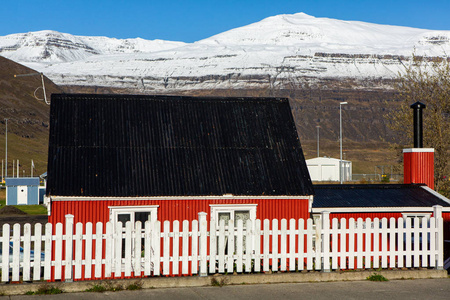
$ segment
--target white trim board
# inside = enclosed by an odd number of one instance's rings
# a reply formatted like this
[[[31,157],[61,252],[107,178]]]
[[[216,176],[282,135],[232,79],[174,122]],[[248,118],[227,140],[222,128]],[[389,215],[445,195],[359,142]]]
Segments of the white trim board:
[[[403,149],[403,153],[414,153],[431,152],[435,152],[434,148],[405,148],[407,149]]]
[[[443,201],[445,201],[445,202],[450,204],[450,199],[448,199],[448,198],[444,196],[432,189],[425,185],[420,187],[424,189],[428,192],[432,194]]]
[[[333,207],[331,208],[313,208],[312,213],[330,212],[331,213],[366,213],[381,212],[379,213],[386,212],[396,212],[400,213],[405,212],[432,212],[434,207]],[[443,212],[450,212],[450,207],[443,207]]]
[[[246,199],[244,200],[253,199],[263,200],[266,199],[287,199],[306,200],[310,200],[312,196],[301,195],[297,196],[242,196],[226,194],[222,196],[179,196],[149,197],[94,197],[72,196],[51,196],[51,201],[112,201],[135,200],[194,200],[213,200]]]

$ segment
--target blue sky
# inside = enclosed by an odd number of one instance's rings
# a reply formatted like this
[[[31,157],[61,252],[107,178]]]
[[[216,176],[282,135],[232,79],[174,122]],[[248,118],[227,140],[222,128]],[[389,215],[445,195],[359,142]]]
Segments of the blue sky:
[[[238,27],[250,24],[270,16],[303,12],[316,17],[325,17],[346,20],[355,20],[382,24],[397,25],[440,30],[450,30],[450,0],[409,1],[399,0],[363,0],[355,1],[343,0],[337,1],[325,0],[321,1],[311,0],[192,0],[69,0],[2,0],[0,7],[0,35],[50,29],[76,35],[103,36],[119,38],[131,38],[160,39],[177,41],[192,42]]]

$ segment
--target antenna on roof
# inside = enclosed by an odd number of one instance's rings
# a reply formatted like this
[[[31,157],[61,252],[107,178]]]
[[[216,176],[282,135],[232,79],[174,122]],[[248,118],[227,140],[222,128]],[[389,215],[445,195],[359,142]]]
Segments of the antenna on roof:
[[[41,101],[44,100],[47,105],[50,105],[50,102],[48,101],[47,100],[45,87],[44,80],[44,76],[42,72],[40,73],[34,73],[24,74],[14,75],[14,77],[19,77],[34,76],[39,75],[41,76],[42,86],[43,87],[40,87],[36,88],[34,92],[34,96],[36,99]],[[36,94],[36,92],[41,88],[43,89],[43,93],[44,97],[43,99],[38,98]]]

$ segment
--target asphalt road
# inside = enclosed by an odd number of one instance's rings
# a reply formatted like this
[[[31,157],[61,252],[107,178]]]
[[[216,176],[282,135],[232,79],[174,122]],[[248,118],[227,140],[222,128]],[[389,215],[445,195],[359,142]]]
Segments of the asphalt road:
[[[150,289],[134,291],[108,292],[102,293],[71,293],[55,295],[35,296],[4,296],[0,299],[44,299],[48,300],[55,299],[71,300],[80,299],[161,299],[179,299],[183,300],[198,299],[230,300],[235,299],[256,299],[260,300],[289,299],[322,299],[326,300],[337,299],[431,299],[450,299],[450,279],[431,279],[399,280],[384,282],[356,281],[340,282],[308,283],[249,285],[240,285],[217,287],[206,287]]]

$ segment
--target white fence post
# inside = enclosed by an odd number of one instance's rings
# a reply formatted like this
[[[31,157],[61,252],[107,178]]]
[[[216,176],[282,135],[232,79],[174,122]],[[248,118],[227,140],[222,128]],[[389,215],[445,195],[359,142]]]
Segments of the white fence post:
[[[84,250],[85,256],[85,272],[84,274],[85,278],[92,278],[92,264],[94,260],[93,259],[93,224],[90,222],[85,225],[86,227],[86,231],[85,237],[86,235],[85,243],[84,248],[85,246],[85,252]]]
[[[322,271],[325,272],[330,272],[330,212],[326,211],[321,212],[322,230],[323,236],[322,240],[323,262],[323,267]],[[322,232],[318,232],[319,236]]]
[[[189,272],[189,221],[185,220],[184,220],[182,224],[183,228],[182,237],[182,274],[186,276]]]
[[[256,272],[260,272],[261,268],[261,220],[257,219],[255,222],[255,229],[253,241],[254,241],[254,251],[255,255],[254,266],[254,271]]]
[[[296,246],[297,246],[295,242],[297,233],[296,226],[296,220],[294,219],[290,219],[289,222],[289,252],[288,256],[289,262],[289,271],[295,271],[296,267],[296,259],[295,261],[296,253]],[[298,252],[302,251],[299,248]]]
[[[305,255],[305,226],[304,228],[305,223],[304,219],[299,219],[298,222],[298,228],[297,232],[298,236],[298,253],[297,251],[298,259],[297,267],[298,271],[300,271],[304,270],[304,265],[305,259],[304,261]]]
[[[8,282],[9,280],[9,251],[5,251],[7,250],[5,249],[9,249],[10,237],[10,225],[8,224],[3,224],[2,231],[2,249],[6,250],[2,250],[2,260],[3,258],[2,265],[2,282]]]
[[[163,240],[163,275],[170,275],[170,221],[166,220],[163,225],[164,232],[163,235],[164,235]]]
[[[12,281],[14,282],[18,282],[20,278],[20,228],[20,224],[14,224],[13,227],[13,248],[12,269]],[[9,247],[5,249],[5,250],[10,248]]]
[[[95,246],[95,278],[101,278],[102,270],[102,259],[103,251],[102,253],[103,243],[103,237],[102,239],[103,233],[103,223],[99,222],[96,225],[96,232],[95,239],[96,237]],[[107,250],[110,251],[110,249]]]
[[[198,247],[199,238],[198,233],[199,224],[198,220],[193,220],[192,223],[192,259],[191,263],[192,271],[193,274],[198,274]]]
[[[211,274],[215,273],[216,263],[217,246],[216,235],[216,220],[215,220],[211,218],[210,225],[210,250],[209,269],[209,273]]]
[[[308,271],[309,271],[313,270],[314,264],[315,251],[316,252],[320,251],[317,249],[318,239],[317,230],[315,234],[313,231],[313,219],[309,218],[306,223],[306,230],[307,234],[306,239],[306,252],[307,260],[306,267]],[[315,244],[316,247],[314,247],[313,242],[313,237],[314,233],[316,237]],[[317,225],[316,223],[316,231],[318,225],[320,228],[320,222],[319,221]]]
[[[279,233],[278,226],[278,221],[277,219],[273,219],[272,222],[272,270],[273,272],[277,272],[278,270],[278,261],[279,257],[278,242],[278,237]]]
[[[151,248],[152,250],[151,261],[153,261],[153,275],[158,276],[161,274],[161,222],[159,221],[155,221],[157,222],[152,222],[152,228],[151,233],[152,231]]]
[[[437,259],[436,269],[441,270],[443,270],[443,245],[444,241],[443,230],[442,206],[436,205],[434,206],[433,207],[433,214],[435,218],[436,222],[436,245],[437,255],[436,259]]]
[[[319,271],[317,270],[322,270],[322,256],[323,252],[322,243],[322,222],[320,219],[315,225],[315,232],[312,233],[315,237],[315,246],[313,254],[313,258],[315,261],[314,270]],[[312,247],[311,249],[308,249],[308,251],[312,251]],[[309,267],[308,270],[310,270]]]
[[[179,257],[180,249],[179,245],[180,235],[179,226],[179,222],[180,221],[176,220],[173,223],[173,235],[172,246],[173,244],[172,251],[172,274],[174,275],[178,275],[179,273]]]
[[[82,276],[82,265],[83,235],[83,224],[79,222],[75,226],[75,264],[74,268],[75,270],[74,279],[80,279]]]
[[[29,281],[31,278],[30,270],[31,256],[31,225],[28,223],[24,225],[23,246],[23,257],[22,272],[22,276],[24,281]]]
[[[44,280],[50,280],[51,278],[51,272],[52,252],[52,241],[53,227],[51,223],[47,223],[45,226],[45,247],[44,268]]]
[[[107,222],[106,224],[106,228],[105,257],[105,277],[111,277],[114,259],[113,261],[113,250],[112,252],[114,245],[114,240],[113,225],[111,222]]]
[[[65,216],[66,225],[65,226],[66,237],[65,242],[65,274],[64,278],[66,282],[70,282],[73,281],[73,267],[72,269],[73,263],[73,231],[74,219],[74,215],[69,214]]]
[[[155,269],[151,267],[154,265],[153,259],[154,255],[152,248],[153,237],[154,231],[154,227],[155,222],[150,221],[152,220],[147,220],[145,223],[144,254],[144,275],[147,276],[151,275],[151,272]]]
[[[33,276],[33,280],[40,280],[41,275],[41,254],[42,234],[42,224],[38,223],[36,224],[35,225],[35,229],[34,250],[34,261]]]
[[[207,214],[206,212],[202,212],[198,213],[199,218],[200,236],[199,246],[200,258],[200,276],[207,276],[207,222],[206,218]]]

